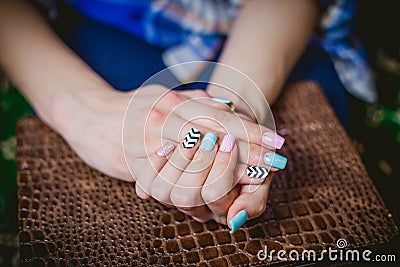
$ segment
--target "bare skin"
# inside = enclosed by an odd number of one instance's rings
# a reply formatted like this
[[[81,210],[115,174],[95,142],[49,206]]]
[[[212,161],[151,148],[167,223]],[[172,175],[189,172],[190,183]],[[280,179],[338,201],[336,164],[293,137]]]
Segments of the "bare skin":
[[[113,177],[131,182],[140,177],[131,177],[126,161],[131,162],[151,160],[145,151],[155,151],[160,144],[160,131],[154,131],[144,138],[137,134],[143,132],[144,122],[140,119],[151,113],[150,119],[147,123],[155,129],[165,120],[172,108],[185,100],[198,97],[199,92],[167,93],[163,105],[149,111],[155,99],[165,93],[167,89],[156,85],[150,85],[148,92],[136,92],[122,93],[115,90],[92,70],[61,41],[33,8],[19,0],[0,0],[0,63],[13,82],[27,98],[41,119],[56,131],[60,133],[83,160],[93,167]],[[308,42],[317,18],[317,8],[313,0],[282,1],[262,0],[250,0],[243,6],[235,22],[222,54],[220,62],[234,67],[250,77],[261,90],[262,94],[271,104],[276,98],[288,74]],[[238,108],[240,117],[227,111],[226,107],[199,101],[196,111],[211,117],[216,117],[225,125],[230,125],[232,130],[230,133],[236,137],[235,152],[230,153],[229,158],[214,151],[213,162],[199,177],[202,182],[194,195],[201,197],[205,204],[194,207],[184,207],[190,200],[177,199],[183,193],[169,189],[170,196],[179,208],[197,220],[202,221],[213,219],[225,224],[240,210],[247,209],[250,219],[259,216],[265,209],[271,177],[258,186],[240,183],[216,201],[211,201],[222,193],[202,190],[218,174],[219,166],[228,166],[227,173],[223,175],[219,188],[227,188],[232,185],[233,171],[238,166],[249,164],[261,164],[260,158],[254,157],[252,162],[247,161],[247,155],[261,155],[270,148],[262,144],[261,137],[266,128],[255,122],[255,118],[243,104],[242,98],[256,111],[256,118],[264,118],[266,109],[258,91],[246,90],[247,85],[234,80],[238,86],[232,86],[241,99],[234,94],[220,95],[220,91],[213,87],[209,87],[204,97],[220,96],[233,100]],[[124,114],[129,101],[135,94],[142,99],[141,106],[134,107],[137,118],[132,118],[131,140],[136,140],[128,148],[124,156],[121,139]],[[184,124],[188,120],[188,116],[195,116],[193,109],[183,108],[174,114],[174,125]],[[204,132],[217,130],[207,121],[197,121],[195,126]],[[182,135],[171,132],[167,137],[177,145],[181,141]],[[224,72],[217,69],[213,76],[213,81],[226,80]],[[184,183],[186,179],[175,175],[176,183]],[[149,194],[138,192],[141,197],[146,198],[153,195],[150,188]],[[217,128],[218,137],[222,137],[225,133]],[[240,122],[244,127],[235,127]],[[166,164],[159,166],[160,171]]]

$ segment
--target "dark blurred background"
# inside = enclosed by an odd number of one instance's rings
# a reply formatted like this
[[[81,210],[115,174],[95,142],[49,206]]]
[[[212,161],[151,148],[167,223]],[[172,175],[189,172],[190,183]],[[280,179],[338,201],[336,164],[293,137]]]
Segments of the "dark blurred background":
[[[400,225],[400,200],[396,185],[400,177],[400,39],[398,35],[399,29],[398,17],[400,12],[396,1],[388,1],[382,2],[370,0],[359,1],[359,8],[356,29],[368,52],[370,64],[374,73],[376,86],[378,90],[378,103],[371,105],[364,104],[351,97],[350,102],[350,117],[349,134],[362,158],[369,174],[394,217],[398,226]]]
[[[380,100],[375,104],[366,104],[350,96],[349,102],[350,120],[348,132],[355,147],[361,156],[370,176],[392,214],[398,226],[400,226],[400,212],[397,182],[400,178],[400,39],[398,33],[400,11],[397,7],[397,1],[388,1],[382,2],[370,0],[359,1],[359,10],[357,20],[356,31],[366,47],[374,74]],[[19,263],[18,253],[17,198],[15,145],[16,147],[15,128],[17,119],[30,113],[29,106],[22,96],[5,80],[0,72],[0,169],[1,173],[0,184],[0,266],[15,266]],[[398,239],[390,244],[399,244]]]

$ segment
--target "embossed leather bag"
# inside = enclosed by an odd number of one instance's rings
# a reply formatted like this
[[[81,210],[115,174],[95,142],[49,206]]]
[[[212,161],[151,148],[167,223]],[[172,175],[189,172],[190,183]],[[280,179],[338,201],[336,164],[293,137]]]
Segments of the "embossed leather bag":
[[[267,246],[269,250],[299,250],[312,249],[319,252],[330,247],[336,247],[337,240],[343,237],[347,242],[347,248],[360,248],[384,243],[398,234],[398,230],[345,132],[316,84],[309,82],[303,82],[287,87],[274,109],[278,130],[286,139],[285,147],[279,152],[289,159],[286,169],[277,173],[273,179],[266,211],[260,218],[249,221],[233,235],[227,227],[213,222],[203,224],[196,222],[174,208],[167,208],[155,201],[144,201],[136,197],[133,184],[110,178],[86,165],[70,148],[63,139],[35,117],[28,117],[19,121],[17,141],[19,199],[19,223],[21,247],[21,262],[28,265],[65,266],[95,265],[108,266],[126,265],[141,266],[187,265],[208,266],[260,266],[279,262],[276,256],[267,261],[260,261],[256,254]]]

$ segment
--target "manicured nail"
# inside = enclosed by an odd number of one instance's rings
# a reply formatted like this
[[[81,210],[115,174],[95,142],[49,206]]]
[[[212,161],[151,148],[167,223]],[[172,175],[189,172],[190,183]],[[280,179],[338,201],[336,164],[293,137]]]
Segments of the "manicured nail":
[[[208,132],[204,137],[200,145],[200,149],[206,151],[210,151],[214,149],[217,140],[217,136],[216,134],[212,132]]]
[[[275,168],[282,169],[284,169],[287,163],[287,158],[273,152],[267,152],[264,156],[264,162],[265,164]]]
[[[161,146],[156,152],[158,156],[160,156],[164,157],[168,155],[174,150],[175,146],[175,145],[169,142],[167,142]]]
[[[232,150],[234,146],[235,142],[235,137],[232,135],[225,135],[223,139],[219,150],[222,152],[230,153]]]
[[[217,102],[225,104],[229,107],[231,111],[234,111],[235,109],[235,107],[232,101],[228,99],[225,98],[215,97],[213,98],[212,99],[212,100]]]
[[[273,147],[277,149],[280,149],[283,145],[285,141],[285,139],[279,135],[273,132],[265,132],[262,137],[262,142],[267,145]]]
[[[230,222],[231,229],[230,233],[235,233],[239,227],[240,227],[245,223],[248,218],[248,213],[246,210],[242,210],[236,214],[230,221],[229,224]]]
[[[185,137],[182,143],[183,147],[186,148],[192,148],[196,145],[199,140],[201,135],[200,131],[194,128],[191,128],[191,129]]]
[[[258,178],[263,179],[267,178],[268,174],[268,169],[266,168],[254,166],[249,166],[246,171],[248,176],[252,178]]]

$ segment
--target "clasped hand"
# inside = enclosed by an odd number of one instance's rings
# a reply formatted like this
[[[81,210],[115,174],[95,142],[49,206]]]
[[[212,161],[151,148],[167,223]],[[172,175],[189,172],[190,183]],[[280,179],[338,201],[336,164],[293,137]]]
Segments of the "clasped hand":
[[[254,218],[262,214],[265,209],[272,175],[271,171],[279,170],[267,165],[265,158],[275,148],[271,146],[271,140],[275,133],[265,127],[254,122],[245,114],[239,114],[230,110],[226,105],[212,101],[205,91],[200,90],[180,91],[171,91],[159,85],[149,85],[128,93],[114,92],[114,96],[107,99],[103,105],[98,105],[79,114],[79,120],[89,122],[81,125],[80,139],[73,138],[76,134],[72,129],[66,138],[69,143],[87,163],[113,177],[127,181],[136,181],[136,191],[139,197],[146,199],[153,198],[167,205],[172,205],[201,223],[212,219],[226,225],[240,210],[246,210],[250,218]],[[260,170],[259,174],[253,175],[250,170]],[[191,131],[191,137],[187,137],[185,146],[185,138]],[[122,144],[118,141],[123,136]]]

